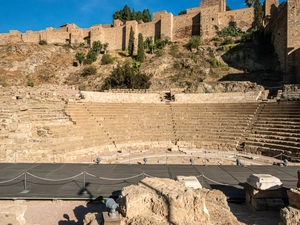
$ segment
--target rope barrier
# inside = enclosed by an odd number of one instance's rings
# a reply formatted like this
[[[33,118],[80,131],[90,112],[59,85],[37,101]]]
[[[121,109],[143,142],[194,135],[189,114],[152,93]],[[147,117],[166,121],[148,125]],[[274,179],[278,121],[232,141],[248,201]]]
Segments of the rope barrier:
[[[85,172],[87,175],[98,178],[104,180],[117,181],[128,180],[133,179],[140,176],[144,175],[144,173],[139,174],[134,176],[123,178],[109,178],[101,177]]]
[[[64,181],[68,180],[73,179],[83,174],[83,172],[74,176],[66,178],[60,179],[53,179],[43,178],[32,174],[28,172],[26,172],[27,174],[33,177],[41,180],[50,181]]]
[[[148,177],[152,178],[155,177],[148,174],[144,173],[145,176]]]
[[[6,181],[0,181],[0,184],[2,184],[10,182],[19,178],[25,174],[25,172],[23,172],[23,173],[17,176],[16,177]]]
[[[214,183],[227,186],[231,186],[229,184],[221,183],[213,180],[209,178],[204,175],[203,176],[204,178]]]
[[[280,156],[290,157],[291,158],[300,159],[300,157],[292,156],[281,153],[275,156],[272,157],[275,158],[276,158]]]

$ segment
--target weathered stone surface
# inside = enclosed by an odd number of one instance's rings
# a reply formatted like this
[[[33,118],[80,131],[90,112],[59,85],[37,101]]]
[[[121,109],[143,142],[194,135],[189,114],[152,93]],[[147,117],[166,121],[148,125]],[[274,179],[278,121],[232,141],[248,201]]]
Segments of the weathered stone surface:
[[[298,180],[297,187],[300,188],[300,170],[298,170]]]
[[[18,225],[24,225],[26,224],[26,220],[24,219],[24,215],[27,209],[27,206],[25,205],[19,205],[15,204],[11,203],[13,204],[8,204],[0,205],[0,224],[7,225],[7,224]]]
[[[300,210],[290,206],[282,209],[281,208],[280,215],[280,220],[279,225],[300,225]]]
[[[268,174],[251,174],[247,179],[247,183],[251,185],[253,187],[260,190],[276,190],[281,188],[282,187],[282,183],[278,178]]]
[[[240,224],[234,215],[231,213],[227,203],[226,196],[221,192],[217,190],[199,189],[187,188],[183,183],[169,179],[151,178],[145,178],[137,185],[132,185],[124,188],[118,200],[119,206],[120,204],[119,210],[125,218],[127,224],[167,224],[171,223],[180,225],[187,224],[191,225],[202,224]]]
[[[202,188],[202,186],[199,181],[195,176],[177,176],[176,178],[177,180],[182,182],[184,183],[186,187],[191,187],[195,189]]]
[[[286,196],[285,194],[284,196],[283,190],[281,188],[276,190],[259,190],[251,186],[250,184],[246,183],[245,182],[244,188],[246,193],[248,193],[251,197],[259,199],[260,198],[285,198]]]
[[[288,190],[287,194],[288,194],[289,203],[290,205],[295,207],[299,209],[300,209],[300,188],[296,189],[295,189],[291,188],[293,189]]]
[[[89,213],[87,214],[86,214],[83,220],[83,225],[102,225],[101,219],[99,219],[99,214],[97,213]]]
[[[251,205],[255,210],[260,211],[264,211],[268,210],[268,206],[266,200],[264,199],[257,199],[251,198]]]
[[[116,212],[116,214],[114,218],[110,218],[107,212],[103,212],[102,214],[104,223],[106,225],[120,225],[120,216],[118,212]],[[146,224],[144,223],[139,223],[142,224]]]
[[[267,204],[268,210],[273,211],[278,211],[285,206],[283,200],[278,198],[274,198],[272,199],[265,199]]]

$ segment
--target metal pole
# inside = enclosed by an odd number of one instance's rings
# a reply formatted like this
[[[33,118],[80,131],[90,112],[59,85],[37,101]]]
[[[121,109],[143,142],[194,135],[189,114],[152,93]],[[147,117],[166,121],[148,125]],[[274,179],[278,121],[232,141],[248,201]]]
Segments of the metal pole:
[[[84,191],[86,187],[85,184],[85,176],[86,172],[84,172],[84,178],[83,187]]]
[[[167,164],[167,154],[168,152],[166,150],[166,166]]]
[[[26,178],[27,170],[25,173],[24,186],[24,191],[28,190],[27,189],[26,184]]]
[[[131,150],[130,152],[129,150],[129,166],[131,164],[130,159]]]
[[[53,163],[55,163],[55,151],[53,149]]]

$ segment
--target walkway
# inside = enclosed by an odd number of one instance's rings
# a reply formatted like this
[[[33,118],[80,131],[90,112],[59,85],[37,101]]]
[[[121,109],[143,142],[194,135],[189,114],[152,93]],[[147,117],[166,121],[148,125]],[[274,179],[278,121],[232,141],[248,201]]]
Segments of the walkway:
[[[132,165],[124,164],[102,164],[98,165],[94,164],[60,164],[56,163],[48,164],[34,164],[18,163],[16,164],[0,164],[0,199],[34,199],[38,200],[49,199],[82,200],[95,199],[101,196],[106,197],[118,197],[119,194],[123,187],[133,184],[136,184],[145,177],[175,178],[179,175],[188,176],[197,176],[199,181],[205,188],[219,189],[228,197],[229,201],[239,201],[244,200],[245,196],[243,189],[243,185],[250,174],[257,173],[265,173],[273,175],[279,178],[283,183],[284,188],[296,187],[298,179],[297,172],[300,168],[296,166],[289,166],[285,167],[275,166],[249,166],[245,167],[228,165],[220,166],[211,165],[207,166],[201,165],[150,165],[136,164]]]

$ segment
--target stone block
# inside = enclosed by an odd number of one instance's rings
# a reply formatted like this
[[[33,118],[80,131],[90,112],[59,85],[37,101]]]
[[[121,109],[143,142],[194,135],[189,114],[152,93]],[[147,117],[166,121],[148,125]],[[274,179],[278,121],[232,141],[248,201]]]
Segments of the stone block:
[[[104,224],[107,225],[120,225],[120,216],[119,212],[116,212],[116,217],[114,218],[110,218],[108,214],[108,212],[104,212],[102,213]]]
[[[288,190],[287,194],[288,194],[289,203],[290,205],[295,207],[299,209],[300,209],[300,188],[296,189],[295,189],[291,188],[293,189]]]
[[[179,151],[179,146],[174,145],[171,147],[171,151],[174,152],[175,151]]]
[[[264,211],[268,210],[268,206],[266,200],[264,199],[257,199],[251,198],[251,204],[255,210],[260,211]]]
[[[300,225],[300,209],[297,209],[293,207],[289,206],[285,208],[282,208],[280,211],[280,218],[279,225]]]
[[[280,209],[285,207],[283,200],[278,198],[274,198],[272,199],[265,199],[265,200],[267,204],[269,212],[270,211],[279,211]]]
[[[195,176],[178,176],[175,178],[179,181],[184,182],[185,186],[187,187],[191,187],[195,189],[199,189],[200,188],[201,190],[202,186],[199,181]]]
[[[246,183],[245,182],[244,188],[246,193],[248,194],[252,197],[257,199],[266,198],[282,198],[284,197],[283,193],[282,188],[275,190],[259,190],[251,186],[250,184]]]
[[[0,224],[6,225],[7,224],[20,225],[24,225],[26,224],[26,220],[24,219],[24,215],[27,209],[27,207],[26,205],[8,204],[10,203],[6,204],[0,205]]]
[[[261,190],[276,190],[281,188],[282,186],[282,182],[278,178],[268,174],[251,174],[247,179],[247,183],[249,184],[256,189]]]

